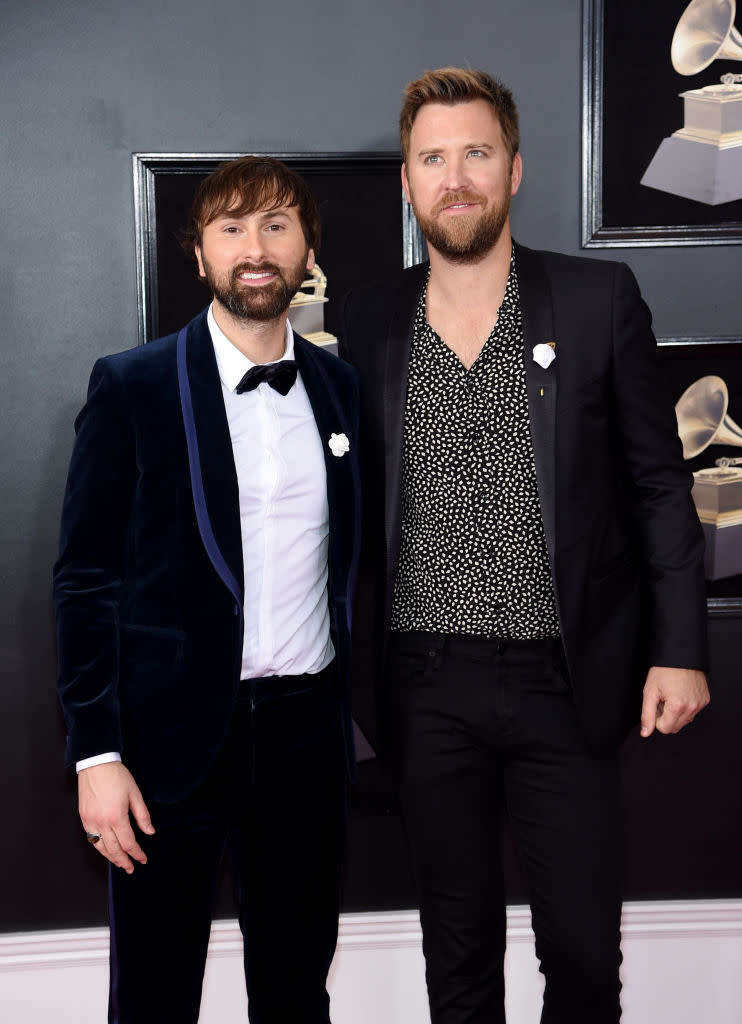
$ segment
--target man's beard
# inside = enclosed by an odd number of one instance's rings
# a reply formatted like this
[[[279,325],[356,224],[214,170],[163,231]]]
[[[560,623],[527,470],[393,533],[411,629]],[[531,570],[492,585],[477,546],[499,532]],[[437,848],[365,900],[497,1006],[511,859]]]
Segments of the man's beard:
[[[453,203],[471,202],[482,204],[486,198],[475,192],[464,190],[448,193],[437,202],[428,216],[419,212],[415,205],[414,196],[411,191],[412,205],[421,230],[430,246],[451,262],[462,264],[473,264],[481,261],[495,246],[507,221],[510,207],[510,183],[508,179],[504,198],[499,202],[494,202],[485,207],[483,214],[479,217],[463,215],[452,217],[444,223],[437,219],[438,214]]]
[[[210,264],[202,257],[205,278],[215,297],[236,319],[267,322],[278,318],[286,312],[294,295],[299,289],[306,277],[307,252],[301,262],[291,267],[282,269],[275,264],[263,263],[254,266],[246,262],[233,268],[229,275],[217,276]],[[238,275],[245,272],[259,273],[267,271],[276,275],[274,279],[262,286],[244,284],[238,280]]]

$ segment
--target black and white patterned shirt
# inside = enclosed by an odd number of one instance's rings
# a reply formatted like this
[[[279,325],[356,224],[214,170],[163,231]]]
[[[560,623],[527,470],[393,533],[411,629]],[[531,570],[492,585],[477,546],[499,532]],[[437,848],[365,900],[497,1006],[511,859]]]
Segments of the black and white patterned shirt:
[[[414,325],[404,423],[402,539],[391,626],[398,631],[418,630],[519,639],[553,636],[559,633],[548,555],[542,523],[530,432],[523,351],[523,332],[515,264],[513,259],[497,322],[477,359],[468,371],[426,321],[426,288],[421,295]]]

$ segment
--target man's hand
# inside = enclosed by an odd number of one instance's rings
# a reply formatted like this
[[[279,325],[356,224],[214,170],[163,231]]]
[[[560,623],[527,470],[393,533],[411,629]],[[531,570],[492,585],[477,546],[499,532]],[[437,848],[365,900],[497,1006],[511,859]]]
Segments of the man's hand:
[[[155,833],[150,816],[140,791],[128,769],[121,762],[109,762],[86,768],[78,773],[79,814],[84,828],[88,832],[101,834],[101,838],[95,845],[96,850],[114,864],[131,874],[134,868],[131,858],[143,864],[147,859],[134,834],[129,817],[130,812],[140,829],[149,836]]]
[[[694,719],[695,715],[709,703],[710,698],[705,675],[699,670],[652,666],[649,670],[643,692],[643,702],[641,718],[641,737],[648,737],[655,730],[665,734],[676,733]]]

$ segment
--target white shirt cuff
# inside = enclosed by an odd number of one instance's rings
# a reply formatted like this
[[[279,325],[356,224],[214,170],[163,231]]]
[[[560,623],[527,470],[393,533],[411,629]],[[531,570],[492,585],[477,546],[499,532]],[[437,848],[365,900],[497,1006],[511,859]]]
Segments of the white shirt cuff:
[[[76,762],[76,770],[79,774],[81,770],[101,764],[113,762],[121,762],[121,755],[117,752],[107,752]]]

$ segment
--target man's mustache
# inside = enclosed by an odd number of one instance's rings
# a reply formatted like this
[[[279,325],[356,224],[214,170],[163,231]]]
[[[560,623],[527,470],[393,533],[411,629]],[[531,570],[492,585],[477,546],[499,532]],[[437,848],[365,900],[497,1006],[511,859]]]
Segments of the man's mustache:
[[[446,193],[434,206],[432,210],[433,217],[450,206],[462,203],[471,203],[484,205],[486,201],[485,196],[469,190],[463,190],[459,191]]]

